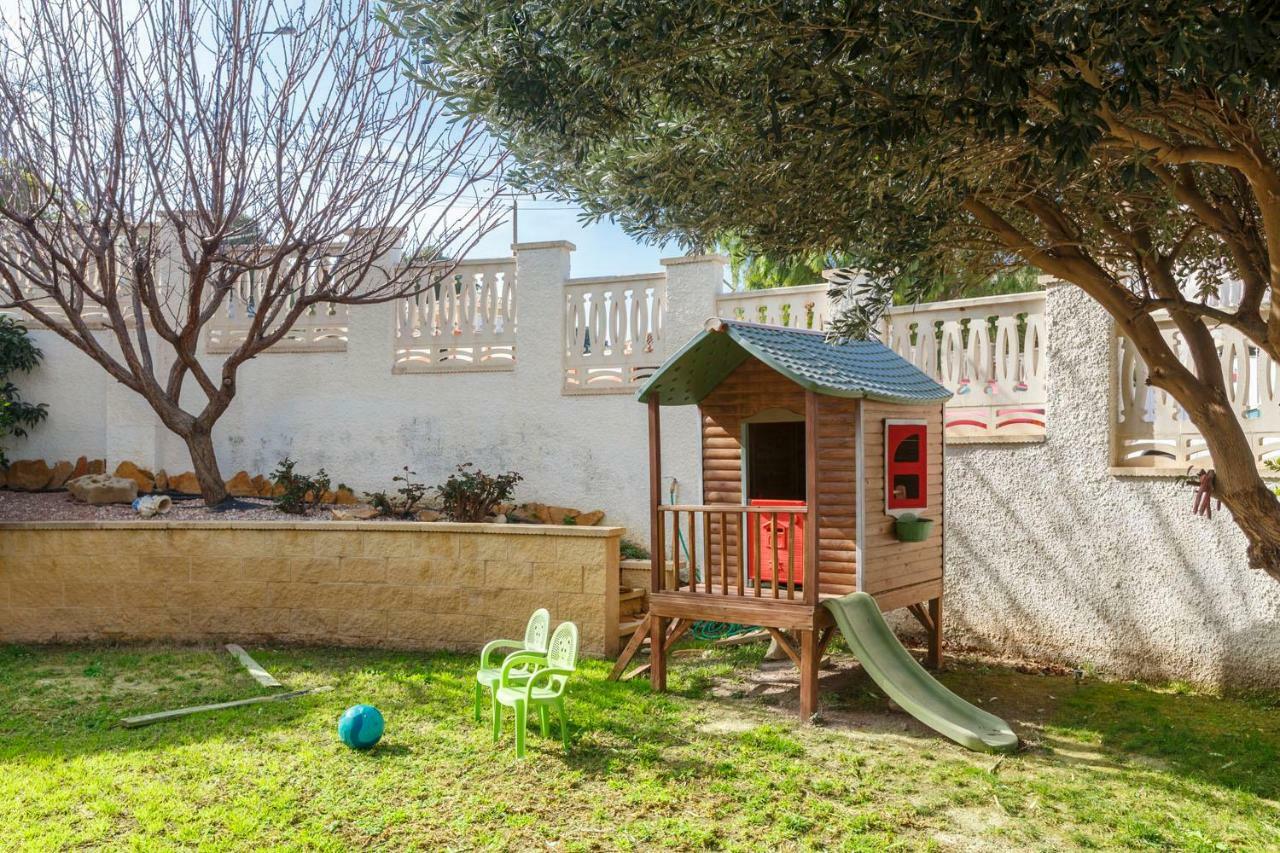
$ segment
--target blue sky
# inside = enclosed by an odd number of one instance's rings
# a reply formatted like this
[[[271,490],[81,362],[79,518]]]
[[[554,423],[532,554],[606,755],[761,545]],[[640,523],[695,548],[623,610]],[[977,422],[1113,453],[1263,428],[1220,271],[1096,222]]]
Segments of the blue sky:
[[[607,221],[584,226],[578,220],[579,209],[575,206],[540,198],[533,199],[523,195],[519,201],[519,238],[521,242],[568,240],[577,246],[570,263],[573,277],[633,274],[660,270],[659,258],[682,255],[681,249],[673,244],[663,248],[638,243],[623,232],[621,228]],[[509,221],[495,231],[488,234],[470,254],[474,257],[500,257],[509,255],[512,233]]]

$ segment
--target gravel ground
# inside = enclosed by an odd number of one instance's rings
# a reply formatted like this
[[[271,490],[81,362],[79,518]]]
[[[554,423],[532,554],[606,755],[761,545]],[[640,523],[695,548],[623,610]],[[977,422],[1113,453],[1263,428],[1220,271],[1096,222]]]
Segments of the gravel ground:
[[[74,501],[67,492],[28,493],[0,490],[0,521],[96,521],[141,520],[131,506],[124,504],[93,506]],[[270,500],[251,498],[236,499],[217,511],[207,509],[199,498],[175,498],[172,510],[165,515],[153,517],[153,521],[279,521],[320,523],[332,520],[329,506],[323,506],[305,516],[287,514],[274,509]],[[354,509],[349,505],[342,509]]]

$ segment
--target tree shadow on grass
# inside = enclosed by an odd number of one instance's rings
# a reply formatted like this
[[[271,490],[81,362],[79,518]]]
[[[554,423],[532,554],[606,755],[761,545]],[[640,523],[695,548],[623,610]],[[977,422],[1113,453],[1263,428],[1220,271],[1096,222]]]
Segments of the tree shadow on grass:
[[[121,717],[279,693],[256,684],[232,657],[217,647],[92,646],[16,647],[0,650],[0,699],[25,712],[0,721],[0,761],[21,762],[51,756],[66,759],[101,753],[159,752],[206,743],[257,741],[254,748],[281,749],[280,730],[295,729],[297,738],[345,752],[336,733],[337,718],[350,704],[367,703],[379,707],[388,725],[382,742],[360,756],[389,764],[430,762],[459,756],[514,753],[509,716],[501,743],[490,744],[488,718],[477,724],[471,717],[475,655],[336,648],[249,648],[250,654],[290,690],[329,684],[334,690],[293,699],[200,713],[129,730],[119,726]],[[608,663],[588,660],[570,688],[569,707],[573,747],[564,762],[585,773],[612,774],[619,765],[662,759],[668,772],[698,775],[708,771],[694,756],[670,760],[671,750],[688,746],[677,720],[685,710],[669,696],[652,695],[645,684],[607,682]],[[532,749],[543,746],[535,724],[528,739]],[[559,747],[558,730],[553,723],[551,746]]]
[[[502,742],[491,744],[486,721],[476,724],[471,717],[474,655],[315,648],[250,649],[251,654],[290,689],[329,683],[335,690],[292,700],[205,713],[129,731],[118,726],[120,716],[267,694],[222,650],[100,646],[0,649],[0,701],[17,712],[0,719],[0,761],[19,762],[40,757],[161,751],[196,744],[257,738],[254,748],[271,751],[304,742],[341,752],[335,725],[344,707],[363,701],[383,709],[388,732],[369,756],[379,762],[421,765],[446,760],[486,761],[513,751],[509,716]],[[1280,788],[1280,710],[1262,700],[1221,699],[1120,683],[1076,682],[1069,676],[1023,674],[1006,667],[959,661],[940,677],[955,692],[1010,721],[1026,741],[1046,747],[1027,756],[1030,760],[1088,764],[1100,768],[1140,765],[1153,771],[1150,784],[1177,787],[1179,779],[1276,799]],[[657,780],[681,779],[684,784],[716,778],[737,754],[787,758],[794,741],[751,734],[762,725],[783,731],[799,722],[796,671],[783,665],[768,674],[769,690],[752,698],[749,683],[759,672],[761,650],[714,650],[673,661],[670,694],[654,695],[644,681],[608,682],[608,662],[586,661],[570,686],[571,750],[562,754],[556,724],[545,742],[534,725],[528,743],[539,773],[559,766],[592,776],[612,776],[640,769]],[[939,736],[892,707],[861,669],[843,658],[820,676],[822,709],[827,726],[940,742]],[[771,723],[743,712],[768,706],[776,719]],[[282,741],[278,731],[296,730]]]
[[[1280,797],[1280,710],[1273,701],[1260,698],[1233,699],[1193,694],[1177,690],[1160,690],[1132,683],[1089,682],[1066,692],[1057,714],[1048,722],[1046,740],[1060,752],[1063,740],[1097,744],[1105,754],[1171,774],[1221,788],[1242,791],[1273,800]]]
[[[1223,698],[1177,689],[1161,689],[1137,684],[1085,680],[1051,670],[1030,671],[980,658],[964,658],[952,661],[938,679],[953,692],[1009,722],[1022,739],[1024,755],[1034,760],[1049,760],[1088,765],[1103,771],[1138,765],[1164,778],[1150,782],[1195,798],[1177,780],[1245,792],[1273,800],[1280,796],[1280,698]],[[894,705],[849,654],[836,654],[819,673],[820,722],[824,727],[950,743]],[[753,703],[776,711],[780,719],[798,720],[799,672],[787,662],[761,665],[758,656],[739,660],[730,677],[708,691],[726,703]]]

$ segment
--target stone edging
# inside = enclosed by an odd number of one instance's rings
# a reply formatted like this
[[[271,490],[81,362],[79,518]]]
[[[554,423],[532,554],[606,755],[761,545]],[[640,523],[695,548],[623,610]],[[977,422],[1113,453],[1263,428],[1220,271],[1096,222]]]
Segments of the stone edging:
[[[400,532],[496,533],[519,535],[601,538],[619,537],[626,532],[626,527],[610,526],[581,527],[569,525],[496,524],[492,523],[331,521],[294,522],[282,521],[116,521],[0,521],[0,530],[208,530],[212,529],[277,530]]]

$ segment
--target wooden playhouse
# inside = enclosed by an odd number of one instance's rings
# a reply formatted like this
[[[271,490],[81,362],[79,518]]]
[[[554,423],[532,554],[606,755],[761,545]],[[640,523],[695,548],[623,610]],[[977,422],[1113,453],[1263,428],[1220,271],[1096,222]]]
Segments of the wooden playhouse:
[[[667,649],[698,619],[766,627],[800,668],[800,712],[806,720],[816,708],[818,665],[835,625],[822,600],[862,590],[874,596],[882,611],[908,608],[929,634],[928,663],[941,663],[944,528],[943,483],[943,406],[950,393],[897,354],[875,341],[832,342],[817,332],[713,318],[701,333],[665,362],[640,391],[639,400],[648,404],[652,554],[648,625],[635,634],[619,662],[619,671],[647,638],[651,645],[650,676],[654,689],[665,690]],[[701,504],[664,504],[661,462],[661,406],[697,405],[700,413],[703,493]]]

